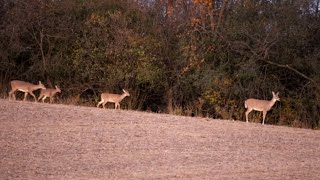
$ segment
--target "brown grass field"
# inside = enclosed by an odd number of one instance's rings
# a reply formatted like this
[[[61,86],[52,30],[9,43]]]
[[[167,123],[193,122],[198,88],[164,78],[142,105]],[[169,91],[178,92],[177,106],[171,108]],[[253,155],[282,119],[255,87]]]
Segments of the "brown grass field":
[[[55,104],[45,104],[33,102],[12,101],[0,99],[0,179],[282,179],[320,179],[320,131],[242,122],[178,116],[123,110],[118,110]]]

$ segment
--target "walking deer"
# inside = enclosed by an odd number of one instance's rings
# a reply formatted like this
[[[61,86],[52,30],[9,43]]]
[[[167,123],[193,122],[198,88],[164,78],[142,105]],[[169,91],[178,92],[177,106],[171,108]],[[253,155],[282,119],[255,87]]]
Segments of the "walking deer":
[[[34,96],[33,91],[40,89],[46,89],[44,85],[43,85],[40,80],[38,85],[37,85],[27,82],[18,80],[14,80],[10,82],[11,87],[11,91],[9,93],[9,99],[13,96],[15,101],[16,98],[15,93],[17,91],[25,92],[23,101],[25,101],[28,93],[33,96],[34,100],[37,101],[35,95]]]
[[[102,93],[101,96],[101,100],[97,105],[97,109],[102,103],[103,108],[105,108],[105,104],[108,102],[116,103],[115,104],[115,109],[120,109],[120,103],[126,96],[130,96],[130,95],[127,91],[123,89],[123,94],[118,94]]]
[[[247,99],[245,102],[245,108],[247,108],[247,111],[245,112],[246,116],[246,121],[248,124],[248,117],[249,113],[253,110],[258,111],[262,111],[263,113],[263,119],[262,124],[264,124],[265,118],[267,113],[272,107],[275,103],[276,101],[280,101],[279,94],[279,92],[275,94],[272,90],[273,98],[269,101],[265,100],[253,99]]]
[[[50,99],[50,103],[54,102],[53,101],[53,99],[57,92],[58,94],[58,92],[61,93],[61,89],[56,86],[55,85],[55,89],[41,89],[40,95],[38,99],[38,102],[41,98],[42,100],[43,104],[45,100],[48,96]]]

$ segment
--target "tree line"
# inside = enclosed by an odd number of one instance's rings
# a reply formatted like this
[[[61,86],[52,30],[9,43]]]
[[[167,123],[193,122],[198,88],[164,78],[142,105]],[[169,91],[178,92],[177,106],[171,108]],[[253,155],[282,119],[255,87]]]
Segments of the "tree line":
[[[123,102],[127,109],[143,110],[226,119],[244,120],[244,101],[249,98],[271,99],[273,91],[279,91],[280,102],[268,114],[266,123],[299,127],[318,128],[320,120],[320,27],[319,0],[110,0],[106,1],[92,0],[69,0],[65,1],[39,0],[26,1],[18,0],[5,0],[0,3],[0,91],[6,98],[9,91],[8,83],[12,80],[17,79],[35,83],[40,80],[49,87],[60,86],[62,91],[60,98],[61,103],[74,103],[93,106],[97,103],[102,92],[120,93],[122,89],[127,89],[131,96]],[[261,121],[261,114],[252,114],[254,121]]]

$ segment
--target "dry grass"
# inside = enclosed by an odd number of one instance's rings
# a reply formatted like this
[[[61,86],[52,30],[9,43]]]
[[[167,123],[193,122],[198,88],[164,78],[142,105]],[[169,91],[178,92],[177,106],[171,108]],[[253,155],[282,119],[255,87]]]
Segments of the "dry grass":
[[[185,117],[162,114],[157,114],[120,110],[107,109],[107,110],[88,107],[70,106],[58,104],[45,104],[32,102],[10,101],[0,99],[0,179],[320,179],[320,131],[309,130],[241,122]]]

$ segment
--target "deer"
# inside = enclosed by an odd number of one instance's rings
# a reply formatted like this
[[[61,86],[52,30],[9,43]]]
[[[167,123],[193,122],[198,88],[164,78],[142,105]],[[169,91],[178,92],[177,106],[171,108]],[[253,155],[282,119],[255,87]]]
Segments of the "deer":
[[[55,89],[51,89],[49,88],[45,89],[41,89],[40,96],[38,98],[38,102],[41,98],[42,99],[42,103],[44,103],[45,100],[48,96],[50,99],[50,103],[52,103],[55,95],[58,93],[61,93],[61,89],[56,86],[55,85]]]
[[[23,101],[25,101],[28,94],[31,94],[29,95],[33,96],[34,100],[37,101],[35,95],[34,96],[33,91],[40,89],[46,89],[46,88],[39,80],[39,84],[36,85],[28,82],[18,80],[14,80],[10,82],[11,87],[11,91],[9,93],[9,100],[13,95],[15,101],[16,99],[15,92],[18,91],[24,92],[24,97]]]
[[[246,121],[248,124],[248,117],[249,113],[253,110],[258,111],[262,111],[263,113],[263,119],[262,124],[264,124],[265,118],[268,111],[272,108],[276,101],[280,101],[279,94],[279,92],[278,92],[275,94],[272,90],[272,95],[273,95],[272,99],[268,101],[269,100],[265,100],[253,99],[251,98],[246,100],[245,103],[245,108],[247,108],[247,110],[245,113],[246,117]]]
[[[101,100],[97,105],[97,109],[102,103],[103,108],[105,108],[105,104],[108,102],[116,103],[115,104],[115,109],[120,109],[120,103],[126,96],[130,96],[130,95],[127,91],[123,89],[123,94],[119,94],[103,93],[101,95]]]

